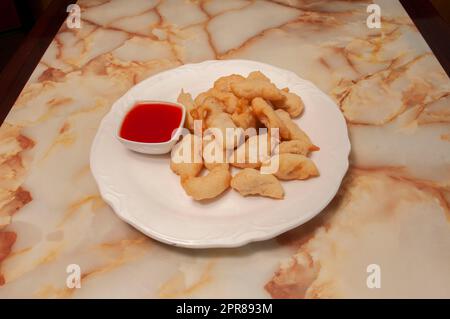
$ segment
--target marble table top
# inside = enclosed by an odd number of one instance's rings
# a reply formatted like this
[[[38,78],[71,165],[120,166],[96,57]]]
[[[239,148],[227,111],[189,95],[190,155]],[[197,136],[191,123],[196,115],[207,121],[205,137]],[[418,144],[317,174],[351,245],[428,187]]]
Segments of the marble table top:
[[[190,1],[160,0],[80,0],[81,28],[73,29],[64,24],[45,53],[0,129],[0,298],[176,297],[333,298],[366,297],[450,297],[450,80],[398,1],[376,0],[381,9],[381,28],[368,28],[366,23],[370,1],[281,0],[277,1],[222,0]],[[336,198],[320,215],[308,223],[274,239],[234,249],[193,250],[170,247],[148,238],[120,220],[101,198],[89,168],[90,146],[100,121],[115,100],[140,81],[158,72],[185,64],[211,59],[238,59],[256,60],[287,69],[312,82],[334,99],[347,120],[352,146],[350,169]],[[80,266],[81,289],[68,285],[68,265]]]

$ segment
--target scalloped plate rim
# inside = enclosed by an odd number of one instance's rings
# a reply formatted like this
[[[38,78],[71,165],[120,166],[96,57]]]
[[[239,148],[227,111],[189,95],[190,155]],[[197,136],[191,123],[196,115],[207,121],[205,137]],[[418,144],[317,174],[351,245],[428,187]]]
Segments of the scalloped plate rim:
[[[241,60],[209,60],[198,63],[186,64],[173,69],[167,70],[156,74],[144,80],[132,87],[121,97],[113,104],[110,110],[101,121],[91,147],[90,158],[90,165],[92,174],[98,186],[101,196],[109,205],[120,219],[128,223],[138,230],[150,237],[164,243],[174,246],[189,248],[230,248],[242,246],[252,242],[268,240],[305,223],[320,213],[331,201],[335,196],[348,169],[349,165],[348,157],[350,153],[351,146],[344,117],[330,97],[321,91],[313,84],[309,81],[302,79],[291,71],[286,70],[267,64],[250,60]],[[307,212],[303,217],[296,220],[287,222],[281,227],[268,231],[266,227],[254,228],[239,234],[220,238],[204,240],[191,240],[167,235],[159,232],[146,225],[142,225],[128,214],[121,206],[124,206],[117,194],[115,194],[110,185],[104,183],[100,174],[97,174],[98,170],[94,154],[99,142],[99,135],[112,113],[116,111],[119,106],[119,102],[123,100],[129,94],[138,90],[142,87],[145,87],[146,83],[156,78],[163,78],[169,74],[182,70],[224,64],[230,63],[243,63],[257,68],[263,66],[283,73],[290,78],[301,80],[302,84],[306,85],[327,99],[335,105],[347,132],[345,142],[347,148],[343,153],[347,155],[343,159],[343,168],[338,177],[339,181],[322,202],[321,208],[311,212]]]

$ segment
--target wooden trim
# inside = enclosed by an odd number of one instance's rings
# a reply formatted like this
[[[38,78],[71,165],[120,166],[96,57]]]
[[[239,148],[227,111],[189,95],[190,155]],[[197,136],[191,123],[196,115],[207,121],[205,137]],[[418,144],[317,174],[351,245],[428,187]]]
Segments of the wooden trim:
[[[450,76],[450,47],[449,43],[450,39],[450,26],[438,12],[429,0],[400,0],[401,3],[426,41],[436,57],[448,75]]]
[[[66,7],[76,1],[72,0],[53,0],[49,5],[25,39],[10,61],[4,68],[0,75],[0,123],[2,123],[34,70],[37,65],[67,16]]]

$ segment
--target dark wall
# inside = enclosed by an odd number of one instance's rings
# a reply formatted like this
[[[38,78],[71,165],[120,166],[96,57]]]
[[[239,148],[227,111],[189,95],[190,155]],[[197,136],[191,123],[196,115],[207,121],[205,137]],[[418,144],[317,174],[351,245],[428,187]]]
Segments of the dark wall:
[[[442,17],[448,22],[446,23],[450,23],[450,1],[448,0],[431,0],[431,1],[433,5],[437,10]]]
[[[20,45],[41,15],[45,10],[51,1],[52,0],[0,0],[0,72],[8,62]]]

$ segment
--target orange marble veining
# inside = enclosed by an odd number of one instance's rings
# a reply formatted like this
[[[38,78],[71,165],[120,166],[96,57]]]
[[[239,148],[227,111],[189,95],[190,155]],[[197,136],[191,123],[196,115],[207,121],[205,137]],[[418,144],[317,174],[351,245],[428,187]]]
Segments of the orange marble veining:
[[[0,158],[0,173],[2,177],[0,184],[0,284],[5,284],[5,279],[1,272],[1,263],[10,253],[17,236],[15,232],[2,230],[11,223],[11,216],[32,200],[31,193],[20,186],[26,171],[21,154],[28,149],[32,148],[34,144],[33,140],[21,134],[19,127],[5,125],[0,128],[0,142],[3,147],[3,152]]]
[[[325,211],[326,224],[316,228],[314,234],[304,241],[294,256],[283,264],[264,288],[275,298],[304,298],[355,297],[374,298],[382,296],[375,290],[366,289],[364,280],[357,282],[350,280],[353,272],[360,273],[359,277],[364,277],[366,263],[361,260],[367,258],[380,264],[387,273],[391,272],[398,276],[408,278],[415,272],[420,273],[422,268],[408,269],[406,256],[414,256],[421,267],[434,262],[441,249],[450,243],[448,232],[448,218],[449,208],[448,203],[439,191],[427,185],[422,185],[420,181],[411,181],[388,174],[380,174],[375,170],[354,169],[345,181],[343,191]],[[420,278],[414,283],[400,287],[388,281],[383,281],[387,287],[384,296],[389,297],[446,296],[449,281],[431,273],[423,273],[424,278]],[[426,220],[431,224],[438,225],[429,227],[444,236],[433,234],[445,241],[426,253],[420,250],[416,245],[428,246],[422,241],[432,241],[425,232],[419,220]],[[437,286],[430,285],[422,290],[422,282],[437,282],[444,280]],[[372,201],[372,207],[361,210],[360,204],[367,201]],[[428,211],[421,211],[420,206],[428,203]],[[375,235],[379,236],[379,242],[374,242],[370,237]],[[409,230],[402,234],[398,227],[402,227]],[[401,275],[399,271],[402,267],[407,272]],[[403,251],[396,250],[401,246]],[[442,219],[447,214],[447,219]],[[295,232],[302,233],[299,229]]]
[[[0,263],[11,253],[12,247],[15,241],[17,236],[16,233],[12,232],[8,232],[0,231]],[[0,286],[4,285],[6,281],[5,280],[4,276],[0,273]]]

